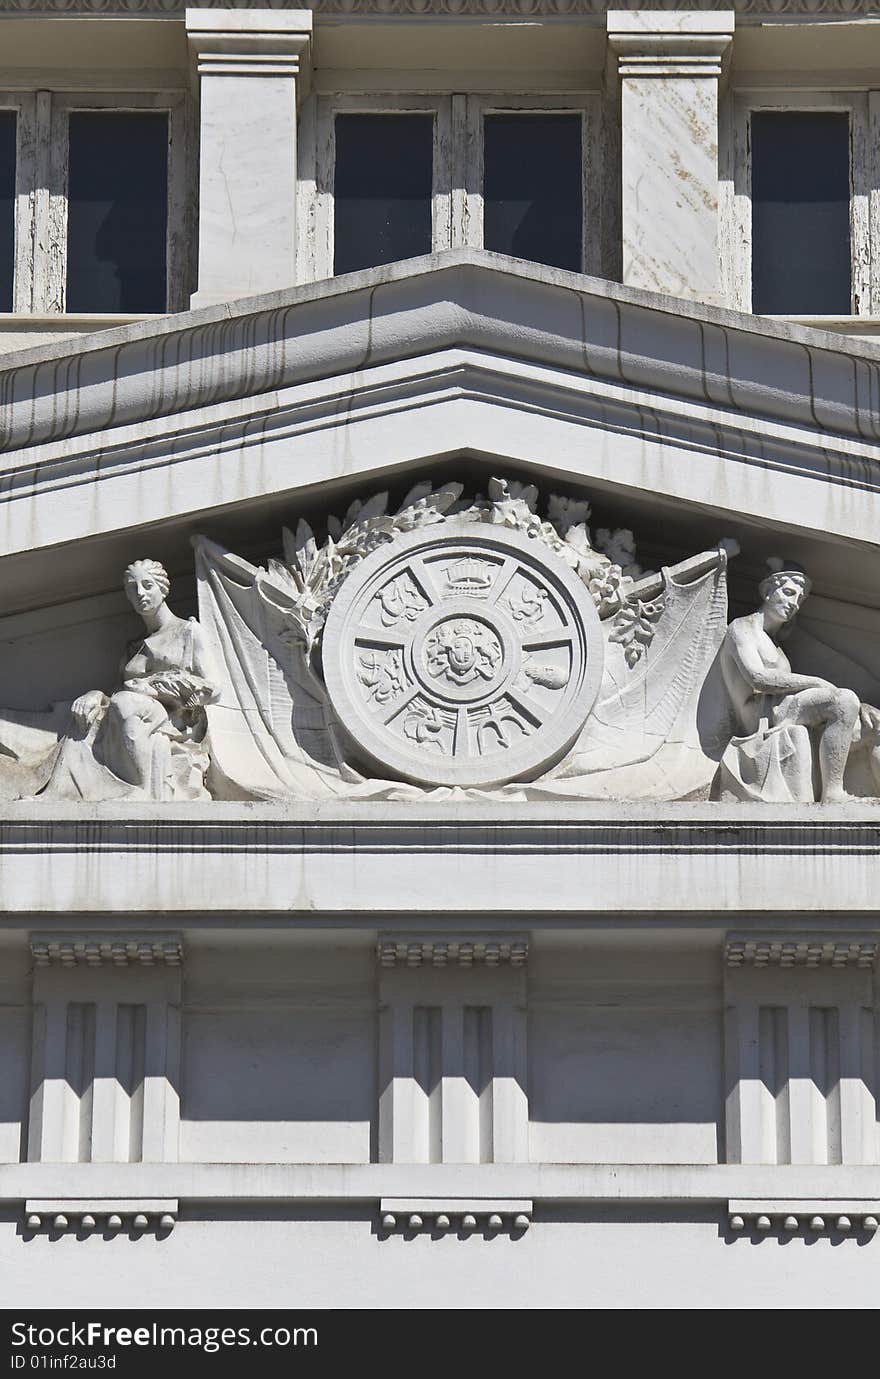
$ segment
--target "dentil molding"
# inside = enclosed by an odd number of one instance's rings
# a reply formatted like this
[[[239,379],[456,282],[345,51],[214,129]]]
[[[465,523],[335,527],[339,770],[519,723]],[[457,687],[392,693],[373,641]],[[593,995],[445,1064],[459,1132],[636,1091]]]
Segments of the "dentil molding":
[[[490,935],[440,938],[392,935],[378,937],[377,955],[382,968],[408,967],[415,968],[424,966],[443,967],[448,966],[471,967],[475,965],[523,967],[527,962],[529,947],[527,938],[522,935],[499,937]]]
[[[777,937],[729,939],[725,946],[725,964],[734,969],[746,967],[761,968],[816,968],[825,967],[837,969],[853,968],[870,969],[875,965],[878,945],[874,939],[834,939],[818,936],[808,938],[790,937]]]
[[[147,937],[48,936],[32,935],[30,942],[30,949],[35,968],[55,966],[70,968],[79,966],[94,967],[108,966],[117,967],[179,967],[184,960],[180,937],[160,934]]]
[[[736,1234],[785,1235],[803,1234],[807,1237],[821,1235],[853,1236],[865,1240],[875,1235],[879,1225],[880,1203],[866,1199],[793,1199],[777,1198],[765,1200],[729,1200],[728,1205],[728,1223],[730,1231]]]

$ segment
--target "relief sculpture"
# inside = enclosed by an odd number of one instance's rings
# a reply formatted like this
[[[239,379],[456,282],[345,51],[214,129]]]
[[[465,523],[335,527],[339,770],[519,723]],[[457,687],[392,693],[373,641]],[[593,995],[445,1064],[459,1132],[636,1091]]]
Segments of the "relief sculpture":
[[[121,667],[121,684],[109,694],[101,690],[87,691],[71,703],[68,720],[59,739],[43,753],[32,754],[30,765],[34,777],[47,777],[34,793],[45,798],[97,801],[111,799],[194,800],[211,798],[205,784],[209,761],[205,739],[207,724],[205,709],[218,695],[205,636],[196,619],[181,620],[166,604],[171,581],[160,563],[144,558],[131,563],[124,572],[123,587],[128,600],[144,622],[145,635],[127,648]]]
[[[728,623],[727,561],[738,548],[730,540],[657,572],[642,570],[630,531],[591,528],[587,501],[552,494],[543,507],[536,486],[497,478],[483,495],[467,498],[460,484],[419,483],[393,512],[384,493],[353,504],[342,521],[328,516],[321,538],[305,520],[283,534],[282,557],[257,566],[203,536],[194,539],[199,619],[181,619],[168,608],[169,576],[155,560],[137,560],[124,571],[124,592],[144,623],[144,635],[127,649],[117,685],[85,691],[53,715],[0,712],[0,797],[37,799],[230,800],[451,797],[463,793],[512,799],[659,800],[707,799],[769,803],[829,803],[880,796],[880,712],[851,688],[823,676],[820,643],[816,668],[792,663],[782,645],[811,589],[805,572],[780,565],[760,584],[760,608]]]
[[[777,569],[760,583],[761,603],[756,612],[734,620],[727,629],[721,651],[720,664],[738,730],[722,756],[717,791],[721,798],[778,802],[809,802],[840,803],[850,796],[844,785],[855,756],[865,755],[873,776],[876,770],[880,711],[861,702],[851,689],[838,687],[819,675],[795,674],[779,639],[799,611],[812,587],[808,576],[799,569]]]

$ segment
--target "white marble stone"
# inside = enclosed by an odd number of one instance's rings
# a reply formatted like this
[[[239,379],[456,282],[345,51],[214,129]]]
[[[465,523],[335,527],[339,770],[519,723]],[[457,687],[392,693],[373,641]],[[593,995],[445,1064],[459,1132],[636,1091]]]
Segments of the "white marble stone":
[[[167,71],[129,79],[185,87],[187,37],[201,74],[201,309],[20,352],[0,374],[0,702],[17,732],[0,737],[0,773],[70,744],[69,705],[106,713],[126,684],[164,671],[166,706],[145,726],[150,788],[113,753],[128,799],[32,798],[0,804],[0,1241],[7,1306],[281,1307],[642,1308],[871,1307],[876,1291],[880,812],[867,776],[797,799],[705,798],[730,736],[752,735],[743,717],[717,734],[718,653],[743,613],[764,662],[746,692],[798,698],[788,675],[822,679],[826,718],[794,724],[820,760],[829,707],[876,704],[880,677],[878,346],[816,328],[750,318],[715,306],[718,105],[733,22],[729,12],[614,12],[608,23],[622,109],[625,286],[465,250],[294,288],[293,204],[298,113],[314,21],[319,97],[483,91],[598,95],[603,25],[578,13],[477,25],[427,12],[326,18],[318,15],[235,7],[152,21],[150,41]],[[466,799],[411,746],[401,766],[378,731],[366,762],[357,693],[390,712],[388,664],[350,675],[358,635],[402,629],[404,670],[457,703],[531,645],[508,629],[541,610],[537,583],[479,617],[483,559],[570,595],[571,630],[602,665],[601,686],[579,679],[562,736],[524,762],[498,760]],[[182,702],[185,628],[218,658],[202,666],[210,764],[195,800],[153,787],[152,756]],[[814,586],[796,621],[752,612],[770,554],[808,569]],[[841,52],[840,25],[741,25],[747,52]],[[421,626],[428,600],[395,561],[452,550],[443,596],[465,627]],[[171,573],[173,612],[141,582],[129,607],[118,574],[146,552]],[[527,676],[551,722],[567,667],[553,651]],[[106,87],[140,22],[128,14],[96,57]],[[86,42],[70,16],[47,37],[43,65],[65,66],[58,30]],[[308,110],[300,132],[306,170],[315,127]],[[145,720],[120,715],[128,748]],[[587,777],[602,777],[601,799],[581,799]]]
[[[79,964],[74,972],[60,964],[37,969],[33,987],[32,1092],[28,1124],[28,1160],[38,1162],[159,1162],[178,1158],[181,971],[179,965],[129,966],[122,972],[108,964],[90,967]]]
[[[609,50],[616,60],[621,92],[623,281],[629,285],[703,302],[720,302],[718,155],[719,90],[722,58],[732,43],[735,12],[607,11]]]
[[[784,967],[778,960],[764,967],[746,966],[725,972],[725,1048],[727,1064],[726,1154],[731,1163],[875,1163],[878,1155],[877,1118],[876,1016],[873,1007],[873,973],[871,967]]]
[[[293,285],[295,274],[297,106],[308,77],[312,22],[310,10],[186,10],[187,33],[199,79],[199,277],[193,305],[204,305]]]
[[[120,680],[107,695],[102,689],[90,689],[76,696],[65,712],[60,705],[44,715],[13,715],[8,721],[5,755],[7,793],[71,800],[208,798],[205,781],[209,765],[206,708],[219,694],[211,649],[196,619],[181,620],[166,604],[171,582],[163,566],[154,560],[140,559],[127,566],[123,580],[126,596],[143,620],[146,635],[129,645],[121,662]]]
[[[874,797],[880,789],[880,712],[869,704],[861,704],[855,691],[835,685],[817,671],[824,668],[818,663],[812,675],[796,674],[779,642],[787,634],[812,585],[804,571],[775,568],[760,584],[761,606],[755,613],[734,620],[728,628],[720,652],[720,665],[733,715],[734,736],[723,754],[715,789],[718,796],[743,799],[838,802],[847,798],[847,785],[853,786],[859,773],[866,784],[865,793]]]

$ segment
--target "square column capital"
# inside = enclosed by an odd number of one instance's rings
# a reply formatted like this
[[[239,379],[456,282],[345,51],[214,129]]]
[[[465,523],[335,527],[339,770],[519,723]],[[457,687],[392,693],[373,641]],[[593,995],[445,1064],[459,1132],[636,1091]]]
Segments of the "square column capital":
[[[609,10],[606,15],[609,52],[617,56],[619,77],[720,77],[722,59],[732,43],[735,26],[735,11],[631,11]]]
[[[200,76],[286,76],[303,80],[310,72],[311,46],[313,30],[313,16],[311,10],[227,10],[194,8],[185,10],[185,22],[189,47]]]

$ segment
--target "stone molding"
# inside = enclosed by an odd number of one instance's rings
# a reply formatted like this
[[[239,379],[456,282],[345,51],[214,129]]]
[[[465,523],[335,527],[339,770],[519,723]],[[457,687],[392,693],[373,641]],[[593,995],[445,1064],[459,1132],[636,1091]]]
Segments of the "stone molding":
[[[437,443],[483,449],[487,429],[497,445],[513,391],[529,423],[505,438],[509,464],[533,463],[536,453],[558,453],[576,481],[639,488],[648,462],[659,494],[706,508],[723,485],[730,505],[747,518],[784,522],[807,496],[827,537],[876,542],[877,524],[870,502],[880,494],[875,462],[878,348],[824,332],[686,303],[554,270],[525,267],[479,250],[460,250],[322,283],[98,333],[77,342],[77,370],[70,370],[70,342],[22,352],[3,374],[4,496],[8,553],[22,563],[14,584],[4,585],[7,610],[50,599],[51,566],[41,548],[71,542],[71,574],[92,540],[124,530],[134,509],[149,524],[203,511],[208,491],[242,503],[303,486],[340,478],[326,459],[346,398],[349,479],[365,475],[380,443],[390,468],[434,455]],[[615,442],[569,450],[573,424],[581,436],[594,428]],[[845,506],[829,497],[839,483],[860,490],[865,500]],[[704,458],[700,464],[669,464],[675,446]],[[775,480],[757,501],[754,467]],[[90,508],[70,500],[85,484],[96,499]],[[765,382],[782,374],[787,378],[784,399]],[[152,484],[149,475],[166,464],[169,485]]]
[[[475,16],[497,21],[505,16],[515,19],[554,17],[565,19],[582,16],[603,16],[609,6],[601,0],[426,0],[313,0],[303,7],[316,13],[338,15],[354,19],[373,14],[380,19],[409,15],[419,18],[436,15],[457,18]],[[1,0],[0,13],[44,15],[129,15],[139,13],[170,18],[185,12],[187,0]],[[691,1],[691,8],[710,12],[729,9],[756,18],[801,15],[813,19],[819,16],[839,16],[847,19],[877,13],[876,0],[726,0],[721,4],[709,3],[701,6]],[[266,0],[217,0],[217,8],[266,9]],[[639,0],[614,0],[614,9],[640,9]]]
[[[545,1162],[515,1163],[351,1163],[343,1164],[155,1162],[103,1163],[15,1162],[0,1164],[0,1195],[4,1201],[71,1201],[177,1199],[183,1202],[230,1201],[273,1203],[379,1202],[384,1199],[529,1200],[556,1204],[573,1202],[714,1204],[725,1210],[730,1202],[809,1201],[870,1206],[877,1204],[877,1165],[835,1165],[557,1163]]]
[[[529,1199],[504,1199],[423,1197],[419,1198],[382,1198],[380,1202],[381,1228],[388,1233],[399,1231],[411,1237],[419,1233],[456,1233],[462,1237],[480,1229],[491,1237],[502,1233],[518,1235],[530,1228],[534,1202]]]
[[[730,968],[795,968],[872,969],[875,963],[878,947],[876,940],[862,939],[850,940],[818,937],[800,938],[783,937],[728,940],[725,946],[725,963]]]
[[[120,967],[180,967],[183,961],[183,951],[180,937],[160,935],[133,938],[123,937],[108,938],[89,936],[53,936],[33,935],[30,941],[30,950],[35,967],[40,968],[55,966],[70,968],[81,966],[93,968],[105,966]]]
[[[876,1234],[880,1220],[880,1203],[875,1200],[817,1199],[812,1200],[775,1198],[767,1200],[729,1200],[728,1205],[728,1223],[730,1231],[737,1234],[756,1232],[760,1235],[804,1233],[808,1236],[821,1234],[861,1236],[863,1240]]]
[[[641,11],[633,13],[609,9],[607,16],[609,48],[617,57],[620,78],[679,77],[720,77],[722,69],[722,59],[733,43],[735,12],[731,9],[708,16],[694,10],[677,13],[658,11]]]
[[[102,331],[80,339],[41,346],[15,356],[2,371],[6,392],[1,415],[6,454],[55,440],[62,397],[68,448],[74,437],[169,418],[179,427],[180,413],[239,398],[245,384],[248,398],[277,391],[339,373],[339,358],[350,358],[354,369],[390,363],[452,345],[530,359],[544,367],[582,368],[586,352],[592,376],[628,388],[638,387],[705,405],[707,401],[727,405],[733,392],[742,411],[772,422],[776,397],[778,420],[815,426],[814,413],[820,413],[824,430],[876,444],[876,426],[852,388],[841,385],[840,357],[845,358],[847,375],[863,367],[865,395],[870,394],[880,357],[877,346],[815,329],[688,302],[677,302],[642,289],[515,261],[481,250],[462,248],[354,274]],[[60,389],[58,362],[68,360],[73,347],[89,380]],[[788,371],[785,409],[764,380],[780,368]],[[669,369],[661,340],[666,330],[679,349],[674,373]],[[51,379],[56,406],[36,403]],[[750,370],[737,364],[754,349],[758,355]],[[340,326],[340,297],[353,323]],[[375,320],[382,318],[383,335],[375,340]],[[717,329],[719,350],[707,345]],[[580,335],[581,307],[588,329]],[[527,304],[541,301],[542,315]],[[565,287],[565,309],[556,308]],[[511,300],[526,304],[513,312]]]
[[[149,1230],[161,1235],[167,1235],[175,1227],[179,1206],[178,1199],[115,1199],[95,1197],[91,1198],[70,1198],[27,1199],[24,1206],[26,1229],[31,1232],[45,1231],[70,1234],[82,1239],[97,1230],[106,1234],[116,1234],[124,1230],[137,1235]]]
[[[377,955],[381,968],[404,967],[408,968],[457,966],[465,968],[481,965],[489,968],[507,965],[514,968],[524,967],[528,959],[529,945],[526,936],[459,936],[443,938],[421,937],[406,937],[381,935],[377,944]]]
[[[311,10],[273,11],[262,9],[256,12],[194,8],[185,11],[188,42],[200,76],[269,76],[299,77],[308,72],[312,32]]]
[[[148,934],[152,916],[168,916],[156,931],[166,933],[170,915],[199,929],[240,923],[242,915],[275,913],[298,925],[345,912],[374,935],[395,933],[387,915],[402,913],[397,935],[461,932],[461,914],[481,911],[480,930],[501,935],[545,925],[547,912],[612,926],[616,910],[672,916],[695,914],[724,938],[767,934],[769,910],[775,914],[772,932],[801,935],[811,922],[822,936],[839,924],[842,935],[877,938],[873,915],[880,878],[880,818],[876,807],[697,803],[654,805],[453,802],[424,804],[361,801],[320,804],[99,804],[26,802],[0,806],[0,851],[3,873],[0,913],[19,916],[40,896],[43,909],[30,920],[37,933],[55,923],[93,935],[100,920],[113,937],[126,937],[120,914],[130,915],[134,936]],[[669,887],[669,857],[689,871],[687,887]],[[836,920],[828,916],[827,875],[834,864]],[[438,891],[426,886],[425,875],[438,878]],[[47,869],[52,870],[52,893],[44,888]]]

